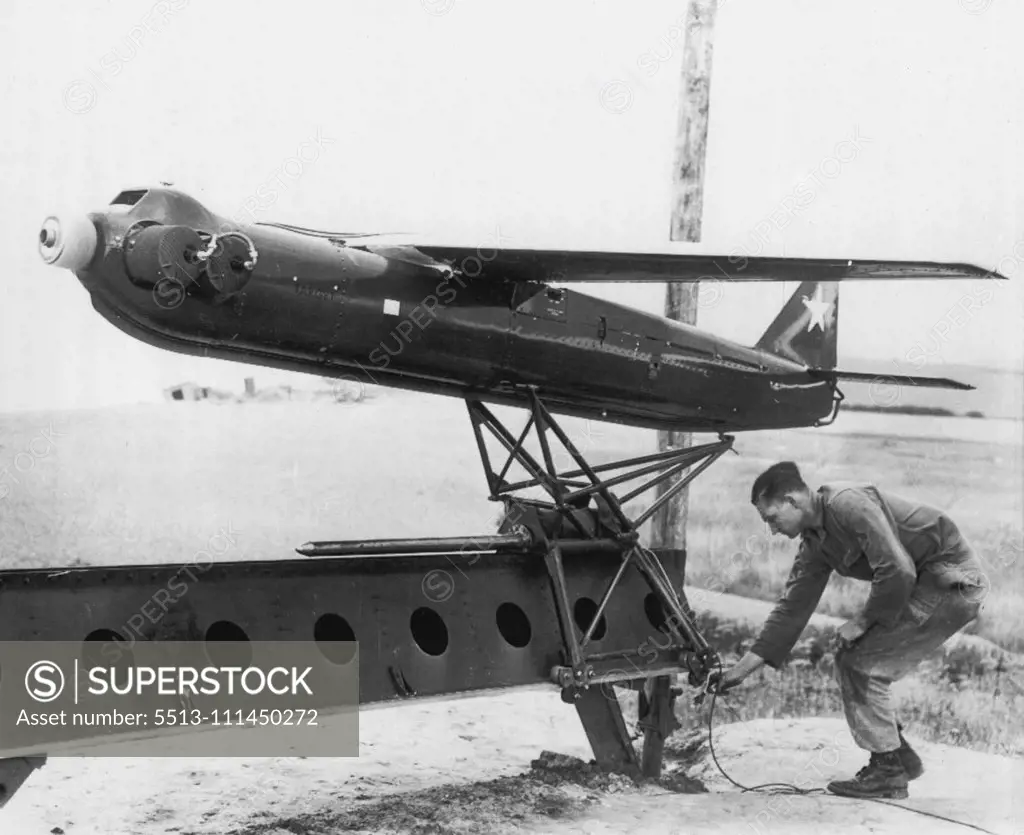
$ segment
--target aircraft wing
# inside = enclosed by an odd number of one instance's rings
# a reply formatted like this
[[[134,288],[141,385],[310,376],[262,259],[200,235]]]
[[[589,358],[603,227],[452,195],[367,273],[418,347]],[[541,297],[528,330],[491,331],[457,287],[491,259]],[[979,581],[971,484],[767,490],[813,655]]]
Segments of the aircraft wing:
[[[347,244],[399,260],[423,265],[427,261],[441,269],[451,267],[470,277],[485,276],[489,278],[547,283],[588,282],[812,281],[912,279],[951,279],[1006,278],[998,273],[968,263],[788,258],[744,258],[736,256],[693,254],[569,251],[557,250],[497,249],[426,245],[394,245],[354,239]]]

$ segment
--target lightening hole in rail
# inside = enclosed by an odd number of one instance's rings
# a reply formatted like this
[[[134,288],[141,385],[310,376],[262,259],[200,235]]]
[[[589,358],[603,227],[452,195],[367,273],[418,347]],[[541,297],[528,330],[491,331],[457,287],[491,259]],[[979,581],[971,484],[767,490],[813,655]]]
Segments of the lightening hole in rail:
[[[652,627],[663,633],[667,632],[667,619],[664,607],[660,599],[653,593],[648,593],[644,599],[644,610],[648,620]]]
[[[449,639],[448,630],[441,616],[431,609],[424,606],[415,610],[410,619],[410,628],[417,645],[426,653],[433,656],[440,656],[446,651]]]
[[[513,647],[520,648],[526,647],[532,636],[532,632],[529,619],[525,612],[514,603],[507,602],[500,605],[496,612],[496,621],[499,631],[504,639]]]
[[[573,614],[577,625],[584,634],[594,619],[598,607],[595,601],[587,597],[580,597],[574,605]],[[603,613],[591,638],[596,641],[602,639],[607,631],[607,623]]]
[[[252,660],[252,650],[249,637],[242,627],[228,620],[221,620],[210,625],[206,632],[205,639],[205,647],[206,653],[212,663],[217,666],[235,666],[248,667]]]
[[[326,613],[318,618],[314,626],[314,638],[318,648],[327,660],[336,665],[344,665],[350,663],[356,654],[356,637],[354,631],[346,619],[339,615],[332,613]]]
[[[126,669],[135,665],[132,651],[125,637],[119,632],[109,629],[96,629],[87,634],[83,643],[81,660],[86,671],[98,667],[115,667],[119,669]]]

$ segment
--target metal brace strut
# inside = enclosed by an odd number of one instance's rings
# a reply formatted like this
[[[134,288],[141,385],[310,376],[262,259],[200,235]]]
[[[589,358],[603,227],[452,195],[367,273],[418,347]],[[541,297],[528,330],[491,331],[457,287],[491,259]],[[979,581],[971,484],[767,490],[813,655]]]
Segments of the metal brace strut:
[[[585,653],[613,596],[631,562],[639,570],[666,614],[663,628],[680,654],[691,651],[686,664],[692,678],[702,678],[714,665],[717,656],[696,627],[692,614],[679,596],[656,554],[639,543],[639,529],[654,513],[732,447],[733,437],[721,435],[718,441],[694,447],[670,450],[596,466],[589,464],[531,386],[523,388],[531,410],[524,429],[516,436],[481,402],[467,399],[467,405],[492,500],[507,499],[532,488],[542,488],[552,501],[518,500],[557,513],[565,523],[552,533],[542,532],[539,538],[545,547],[545,564],[551,581],[567,664],[553,667],[551,677],[566,690],[584,690],[593,684],[638,678],[635,672],[604,669],[606,659]],[[617,543],[623,557],[582,637],[577,636],[562,560],[562,544],[586,548],[586,541],[607,546],[611,540]],[[624,512],[623,505],[666,480],[689,470],[682,478],[633,520]],[[549,435],[556,437],[577,466],[572,470],[560,473],[554,463]],[[494,469],[482,430],[486,429],[504,448],[508,456],[499,470]],[[644,476],[652,477],[619,499],[610,488]],[[596,523],[584,525],[579,513],[594,499]],[[528,472],[529,478],[509,483],[508,473],[515,462]],[[525,449],[532,430],[536,436],[542,461]],[[667,673],[661,667],[644,670],[644,677]],[[618,473],[602,478],[602,473]]]

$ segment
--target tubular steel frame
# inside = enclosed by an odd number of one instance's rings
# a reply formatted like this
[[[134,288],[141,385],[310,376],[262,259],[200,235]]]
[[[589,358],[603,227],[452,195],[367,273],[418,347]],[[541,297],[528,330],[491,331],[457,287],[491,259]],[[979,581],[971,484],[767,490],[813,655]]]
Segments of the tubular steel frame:
[[[467,399],[467,406],[492,500],[508,500],[528,489],[542,487],[551,498],[550,502],[530,501],[536,506],[555,511],[578,534],[595,545],[612,540],[618,543],[623,556],[583,636],[578,636],[571,617],[559,538],[542,533],[546,565],[551,579],[568,665],[552,668],[552,679],[563,687],[563,698],[579,698],[579,691],[595,684],[638,678],[635,673],[606,669],[609,660],[599,655],[586,657],[585,651],[630,563],[634,563],[666,613],[664,626],[677,650],[691,650],[690,677],[702,681],[718,657],[695,626],[692,612],[676,592],[658,556],[639,542],[639,529],[656,512],[731,448],[735,438],[722,434],[716,442],[680,449],[674,449],[593,466],[588,463],[543,403],[534,388],[528,388],[530,414],[518,438],[480,401]],[[629,519],[622,505],[689,469],[693,468],[634,519]],[[548,431],[555,436],[575,462],[578,468],[560,473],[555,466]],[[592,532],[582,524],[576,512],[593,498],[597,504],[599,529]],[[497,472],[486,444],[484,428],[503,446],[508,456]],[[619,498],[609,488],[655,473],[653,477]],[[514,462],[523,467],[532,477],[512,483],[505,480]],[[543,456],[543,465],[525,447],[533,429]],[[603,479],[598,473],[610,473],[627,470]]]

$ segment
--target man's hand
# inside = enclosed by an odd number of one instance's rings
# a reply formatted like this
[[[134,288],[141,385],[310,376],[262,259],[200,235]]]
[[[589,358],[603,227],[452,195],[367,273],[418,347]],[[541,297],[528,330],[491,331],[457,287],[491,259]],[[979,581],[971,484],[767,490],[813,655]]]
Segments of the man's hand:
[[[836,635],[836,642],[840,648],[850,647],[865,634],[868,628],[859,618],[854,618],[847,621],[838,628]]]
[[[764,660],[752,652],[747,652],[738,663],[719,674],[715,672],[710,675],[711,685],[716,693],[722,693],[737,686],[749,675],[764,665]]]
[[[745,679],[748,674],[737,664],[724,671],[720,674],[716,672],[711,674],[712,682],[712,689],[718,693],[723,693],[739,685]]]

